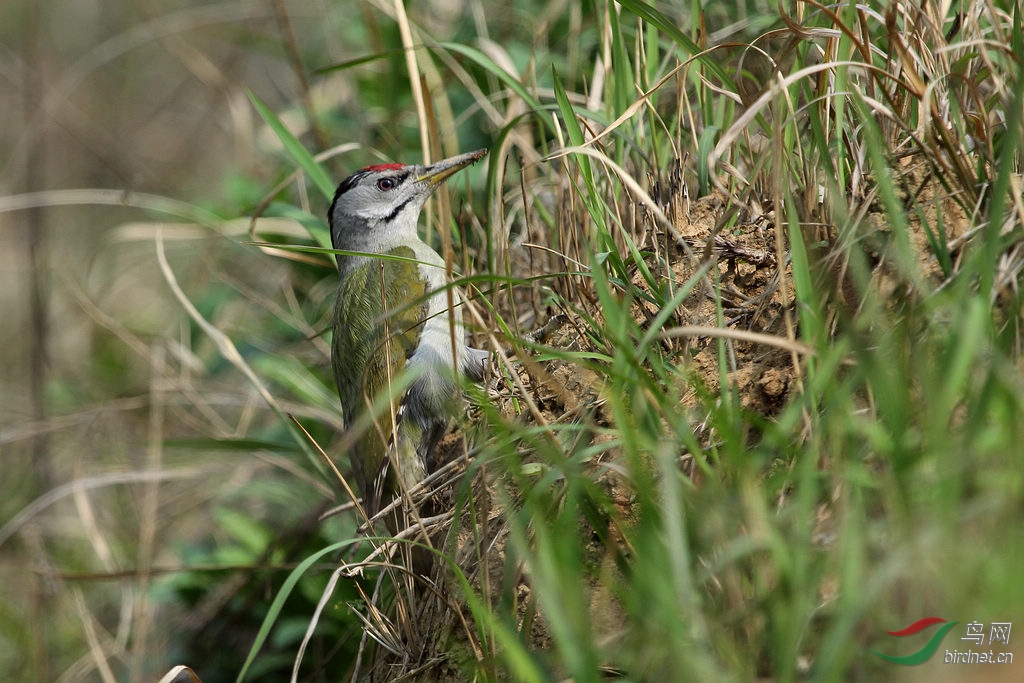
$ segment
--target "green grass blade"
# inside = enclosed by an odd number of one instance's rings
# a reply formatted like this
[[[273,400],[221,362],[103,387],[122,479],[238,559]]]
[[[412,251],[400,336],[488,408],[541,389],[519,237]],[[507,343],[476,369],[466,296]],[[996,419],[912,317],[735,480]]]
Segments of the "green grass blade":
[[[289,596],[307,570],[323,557],[363,540],[358,538],[332,544],[314,553],[301,562],[289,575],[281,587],[270,606],[246,659],[236,679],[237,683],[241,683],[245,678],[249,669],[269,635],[272,628],[280,615]]]
[[[329,200],[333,198],[335,186],[326,172],[302,144],[287,128],[283,123],[255,94],[250,91],[248,96],[263,119],[274,132],[290,156],[306,173],[324,197]]]

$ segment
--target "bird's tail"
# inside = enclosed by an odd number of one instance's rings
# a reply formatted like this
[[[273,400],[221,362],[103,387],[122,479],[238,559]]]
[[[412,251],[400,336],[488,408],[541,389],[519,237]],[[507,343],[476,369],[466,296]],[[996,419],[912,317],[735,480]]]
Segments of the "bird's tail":
[[[363,491],[365,512],[371,518],[398,498],[405,495],[425,479],[428,473],[428,464],[432,462],[432,455],[438,442],[445,432],[446,424],[440,421],[430,421],[426,424],[420,424],[418,420],[409,419],[400,408],[396,417],[396,427],[388,437],[385,457],[380,459],[380,465]],[[390,515],[388,525],[393,534],[403,527],[404,516]]]

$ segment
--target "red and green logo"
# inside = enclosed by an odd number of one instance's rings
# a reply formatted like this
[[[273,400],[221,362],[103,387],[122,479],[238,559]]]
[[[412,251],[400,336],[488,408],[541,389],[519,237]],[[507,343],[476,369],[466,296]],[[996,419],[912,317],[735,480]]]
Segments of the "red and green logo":
[[[944,619],[937,617],[925,617],[900,630],[894,631],[885,631],[889,636],[904,637],[914,635],[936,624],[945,624],[937,630],[923,647],[911,654],[903,656],[894,656],[883,654],[869,648],[871,652],[885,660],[899,665],[910,666],[922,664],[933,656],[947,632],[956,625],[957,621],[948,622]]]

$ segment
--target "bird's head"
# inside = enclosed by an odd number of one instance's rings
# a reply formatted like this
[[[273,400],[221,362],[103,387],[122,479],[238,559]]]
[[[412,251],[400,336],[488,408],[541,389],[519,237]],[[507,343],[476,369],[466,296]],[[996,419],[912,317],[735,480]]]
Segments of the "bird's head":
[[[346,178],[338,187],[328,214],[333,247],[340,250],[381,253],[406,240],[416,238],[418,217],[426,200],[441,183],[453,174],[483,157],[488,150],[482,149],[446,159],[428,166],[418,165],[386,164],[368,166]]]

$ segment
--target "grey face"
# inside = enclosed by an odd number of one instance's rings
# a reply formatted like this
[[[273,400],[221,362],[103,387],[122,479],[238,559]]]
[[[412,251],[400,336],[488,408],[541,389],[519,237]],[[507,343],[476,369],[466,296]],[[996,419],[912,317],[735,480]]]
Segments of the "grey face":
[[[333,248],[356,251],[380,251],[393,242],[416,237],[416,222],[423,205],[432,192],[448,177],[484,156],[486,149],[445,159],[430,166],[391,164],[369,166],[351,175],[339,185],[329,212]]]
[[[422,167],[388,164],[367,167],[346,178],[338,187],[329,213],[333,246],[338,249],[352,248],[354,244],[372,237],[369,233],[380,230],[392,231],[410,222],[414,230],[417,216],[429,193],[416,179]],[[402,220],[404,213],[411,213],[411,219]]]

